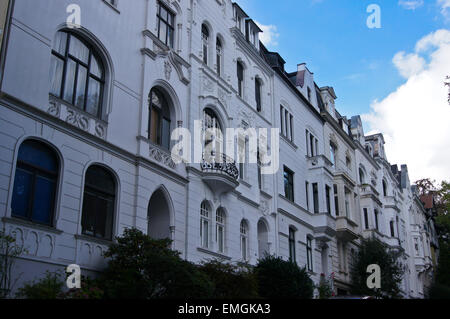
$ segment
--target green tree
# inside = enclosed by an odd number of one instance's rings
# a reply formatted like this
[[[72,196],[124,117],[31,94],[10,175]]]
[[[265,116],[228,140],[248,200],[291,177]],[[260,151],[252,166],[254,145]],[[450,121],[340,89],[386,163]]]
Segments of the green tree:
[[[16,260],[16,258],[26,251],[22,246],[17,245],[15,240],[12,236],[7,235],[2,231],[0,231],[0,299],[7,298],[9,295],[20,275],[14,281],[12,278],[12,270]]]
[[[223,263],[217,260],[211,260],[213,261],[204,262],[201,266],[201,271],[207,275],[209,279],[214,285],[214,289],[213,298],[218,299],[250,299],[258,297],[257,288],[257,282],[252,268],[246,264],[240,264],[236,265],[228,263]]]
[[[180,258],[180,253],[170,249],[171,240],[155,240],[136,229],[126,229],[122,237],[117,237],[117,242],[111,245],[105,255],[109,260],[107,269],[102,275],[100,282],[106,298],[121,299],[149,299],[178,298],[182,299],[191,298],[210,298],[213,293],[213,285],[205,274],[201,272],[197,266]]]
[[[352,293],[356,295],[363,295],[383,297],[394,298],[400,297],[400,283],[401,283],[404,270],[399,260],[401,252],[390,250],[381,242],[376,239],[372,238],[370,239],[362,239],[361,246],[353,261],[353,266],[351,270],[352,286]],[[367,288],[367,279],[370,274],[367,271],[367,267],[372,264],[376,264],[380,266],[381,270],[381,288],[376,290]]]
[[[295,263],[289,261],[285,261],[279,257],[267,256],[265,258],[261,259],[255,269],[255,272],[258,283],[258,291],[260,296],[264,298],[277,299],[312,299],[314,289],[314,285],[305,268],[301,268]]]
[[[44,277],[39,279],[32,282],[26,283],[23,287],[19,288],[17,294],[16,292],[16,297],[22,299],[31,299],[40,300],[57,299],[62,292],[64,284],[63,277],[62,273],[56,272],[49,272],[47,271]]]

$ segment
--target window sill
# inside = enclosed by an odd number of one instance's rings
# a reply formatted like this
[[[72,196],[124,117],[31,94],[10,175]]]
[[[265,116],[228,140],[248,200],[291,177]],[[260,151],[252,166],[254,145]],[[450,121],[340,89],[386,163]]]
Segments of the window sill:
[[[91,242],[95,242],[95,243],[107,246],[108,246],[114,243],[112,242],[114,241],[110,240],[97,238],[86,235],[77,235],[79,234],[73,236],[78,240],[81,240]]]
[[[298,146],[292,141],[287,137],[284,135],[280,133],[280,136],[282,139],[283,140],[295,150],[299,149],[298,148]]]
[[[216,257],[217,258],[225,260],[232,260],[232,258],[223,254],[216,252],[210,250],[206,248],[198,247],[197,250],[203,253],[205,253]]]
[[[35,223],[30,221],[24,220],[18,218],[12,217],[2,217],[2,222],[15,225],[28,227],[52,233],[59,235],[63,233],[64,232],[53,227]]]

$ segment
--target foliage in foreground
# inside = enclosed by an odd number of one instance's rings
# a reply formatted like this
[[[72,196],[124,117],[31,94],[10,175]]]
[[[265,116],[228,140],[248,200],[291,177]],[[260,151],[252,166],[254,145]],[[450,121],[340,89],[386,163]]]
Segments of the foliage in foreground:
[[[399,261],[400,253],[389,249],[382,243],[376,239],[363,239],[360,248],[353,261],[353,267],[351,271],[352,283],[353,283],[352,294],[359,295],[374,296],[381,297],[396,298],[400,297],[400,286],[403,276],[404,270]],[[368,279],[367,267],[372,264],[376,264],[380,266],[381,270],[381,288],[376,290],[370,289],[367,286],[367,277]]]
[[[242,264],[236,265],[215,260],[196,265],[181,258],[179,253],[170,249],[171,240],[156,240],[135,229],[126,229],[123,236],[117,238],[117,243],[112,244],[105,255],[109,260],[107,269],[95,280],[87,278],[81,278],[81,289],[74,289],[64,292],[65,282],[60,274],[54,273],[47,273],[45,277],[35,282],[27,284],[19,290],[18,297],[32,299],[189,299],[235,299],[258,298],[288,298],[303,299],[312,298],[314,285],[305,269],[301,269],[294,263],[270,256],[260,260],[256,267]]]
[[[305,268],[301,268],[295,263],[289,261],[285,261],[281,258],[272,256],[266,256],[264,259],[260,260],[255,269],[255,271],[258,283],[258,291],[260,296],[264,298],[277,299],[312,299],[314,289],[314,285]]]

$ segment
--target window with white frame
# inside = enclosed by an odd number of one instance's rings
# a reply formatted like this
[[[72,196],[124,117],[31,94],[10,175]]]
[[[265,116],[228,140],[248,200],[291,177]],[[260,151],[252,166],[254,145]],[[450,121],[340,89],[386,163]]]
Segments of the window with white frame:
[[[281,105],[280,106],[280,115],[281,131],[281,135],[288,139],[289,141],[293,142],[294,140],[294,119],[292,114],[285,108]]]
[[[240,247],[242,260],[247,261],[248,259],[248,248],[249,250],[248,243],[248,231],[249,233],[248,225],[247,221],[243,220],[242,219],[240,226]]]
[[[205,248],[209,248],[209,235],[210,215],[210,210],[208,205],[206,201],[205,201],[201,204],[200,217],[201,215],[200,222],[200,241],[201,247]]]
[[[216,239],[217,249],[219,253],[224,253],[225,251],[225,227],[226,217],[225,212],[223,208],[219,208],[216,213]]]
[[[307,238],[307,248],[306,246],[307,252],[307,265],[308,271],[313,271],[313,259],[312,244],[312,240],[308,235]]]

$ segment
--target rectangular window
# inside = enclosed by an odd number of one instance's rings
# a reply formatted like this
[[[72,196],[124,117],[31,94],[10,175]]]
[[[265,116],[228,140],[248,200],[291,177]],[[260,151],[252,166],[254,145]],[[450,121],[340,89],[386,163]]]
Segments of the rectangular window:
[[[312,245],[312,239],[308,237],[307,238],[307,265],[308,271],[313,271],[313,262]]]
[[[241,63],[239,61],[237,64],[237,69],[238,87],[238,95],[241,97],[243,97],[243,89],[244,73],[244,69]]]
[[[293,117],[292,115],[288,115],[290,116],[290,140],[293,141],[294,141],[294,124]]]
[[[164,6],[160,3],[158,3],[157,24],[158,22],[158,38],[166,45],[171,48],[173,48],[174,38],[174,15]]]
[[[313,186],[313,197],[314,213],[317,214],[319,213],[319,198],[318,189],[318,185],[319,184],[315,183],[311,186]]]
[[[376,230],[379,230],[378,217],[378,212],[376,209],[374,212],[375,218],[375,222]]]
[[[281,130],[281,134],[283,135],[285,134],[284,123],[283,117],[284,115],[284,109],[281,105],[280,108],[280,116]]]
[[[285,166],[284,171],[284,178],[285,196],[286,198],[291,201],[294,202],[294,173],[287,168]]]
[[[260,80],[256,78],[255,81],[255,91],[256,107],[258,112],[261,112],[262,107],[261,104],[261,84]]]
[[[330,161],[332,162],[332,166],[335,167],[336,167],[336,148],[333,143],[330,143]]]
[[[340,213],[339,210],[339,201],[338,190],[338,186],[336,185],[333,186],[334,194],[335,210],[336,217],[337,215],[338,217]]]
[[[305,183],[306,199],[306,203],[307,209],[309,212],[310,207],[309,209],[309,182],[306,181]]]
[[[289,228],[289,255],[290,261],[295,263],[296,262],[296,258],[295,239],[295,230],[291,228]]]
[[[305,143],[306,149],[306,154],[309,158],[310,154],[309,147],[309,131],[307,130],[305,131],[306,141],[306,145]]]
[[[331,194],[330,196],[331,189],[327,184],[325,188],[326,193],[327,209],[328,214],[332,215],[331,214]]]
[[[367,208],[365,208],[363,209],[364,213],[364,217],[365,229],[367,230],[369,229],[369,225],[368,212]]]
[[[395,236],[394,227],[394,222],[392,221],[390,221],[390,227],[391,237],[394,237]]]
[[[310,148],[311,156],[314,157],[315,155],[315,149],[314,136],[310,134]]]

